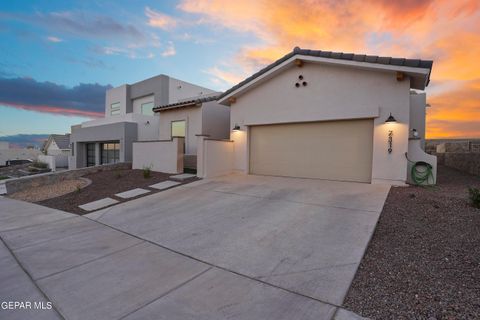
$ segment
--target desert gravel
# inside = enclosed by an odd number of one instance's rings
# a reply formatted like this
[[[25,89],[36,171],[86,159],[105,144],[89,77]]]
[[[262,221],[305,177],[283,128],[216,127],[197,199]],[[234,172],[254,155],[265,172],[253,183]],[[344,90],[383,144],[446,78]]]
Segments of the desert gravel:
[[[480,319],[480,210],[470,206],[467,197],[467,186],[480,187],[480,178],[441,166],[438,173],[438,186],[433,188],[413,187],[396,187],[391,189],[374,234],[344,303],[344,307],[364,316],[376,319]]]
[[[82,188],[89,183],[87,179],[72,179],[58,182],[54,184],[37,187],[28,188],[18,192],[9,195],[10,198],[31,202],[36,202],[41,201],[60,196],[76,191],[80,188]]]

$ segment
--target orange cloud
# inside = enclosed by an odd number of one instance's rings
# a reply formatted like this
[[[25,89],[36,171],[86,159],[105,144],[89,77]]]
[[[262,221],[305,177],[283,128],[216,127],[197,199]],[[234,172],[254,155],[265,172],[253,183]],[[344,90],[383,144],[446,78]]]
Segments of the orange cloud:
[[[428,109],[427,120],[427,125],[428,129],[427,136],[430,138],[438,138],[453,137],[457,138],[476,137],[480,136],[480,124],[477,119],[480,119],[480,78],[475,80],[466,82],[457,88],[434,96],[428,99],[433,108]]]
[[[148,24],[153,27],[156,27],[161,29],[168,30],[173,28],[177,26],[177,21],[173,18],[167,15],[157,11],[155,11],[148,7],[146,7],[145,10],[145,14],[148,18]]]
[[[430,100],[434,108],[430,109],[428,135],[432,138],[471,134],[480,137],[480,132],[474,128],[480,126],[480,114],[475,107],[480,101],[476,79],[480,78],[480,64],[478,60],[480,53],[480,0],[397,0],[355,0],[347,1],[325,0],[305,0],[301,1],[279,0],[255,0],[233,1],[209,0],[184,0],[177,6],[182,11],[200,16],[200,22],[241,32],[252,33],[262,44],[247,44],[241,48],[231,62],[221,66],[215,66],[215,77],[229,83],[237,82],[235,74],[245,77],[292,50],[296,46],[316,49],[420,58],[434,60],[432,81],[453,82],[462,84],[456,91],[451,91],[451,86],[443,86],[449,90],[437,93]],[[455,128],[465,122],[468,117],[472,123],[467,131]]]

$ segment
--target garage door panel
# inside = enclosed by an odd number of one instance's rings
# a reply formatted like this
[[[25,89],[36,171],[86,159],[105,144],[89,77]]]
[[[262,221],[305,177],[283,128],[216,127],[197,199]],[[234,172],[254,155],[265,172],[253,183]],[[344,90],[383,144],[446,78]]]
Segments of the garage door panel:
[[[371,169],[373,141],[373,119],[366,120],[358,120],[323,122],[286,124],[255,126],[250,127],[250,173],[257,174],[337,180],[371,182]]]

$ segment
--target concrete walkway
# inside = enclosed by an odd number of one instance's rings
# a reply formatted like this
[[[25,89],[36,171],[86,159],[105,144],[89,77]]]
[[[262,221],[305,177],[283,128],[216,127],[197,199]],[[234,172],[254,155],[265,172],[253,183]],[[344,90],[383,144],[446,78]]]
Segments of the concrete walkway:
[[[0,197],[0,268],[9,272],[0,272],[0,297],[2,301],[52,301],[54,308],[49,310],[0,310],[0,319],[38,319],[226,319],[351,319],[339,308],[370,237],[389,187],[356,184],[346,185],[326,184],[313,180],[231,176],[223,179],[200,181],[111,207],[82,217],[32,204]],[[340,202],[342,196],[352,201]]]

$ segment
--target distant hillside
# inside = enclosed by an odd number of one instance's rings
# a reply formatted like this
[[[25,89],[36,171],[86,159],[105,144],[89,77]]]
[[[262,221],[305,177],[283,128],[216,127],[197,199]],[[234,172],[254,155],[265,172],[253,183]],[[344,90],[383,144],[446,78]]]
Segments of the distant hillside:
[[[9,142],[11,148],[24,148],[28,146],[34,146],[40,148],[45,140],[50,136],[47,134],[17,134],[19,135],[0,136],[0,141],[5,141]]]

